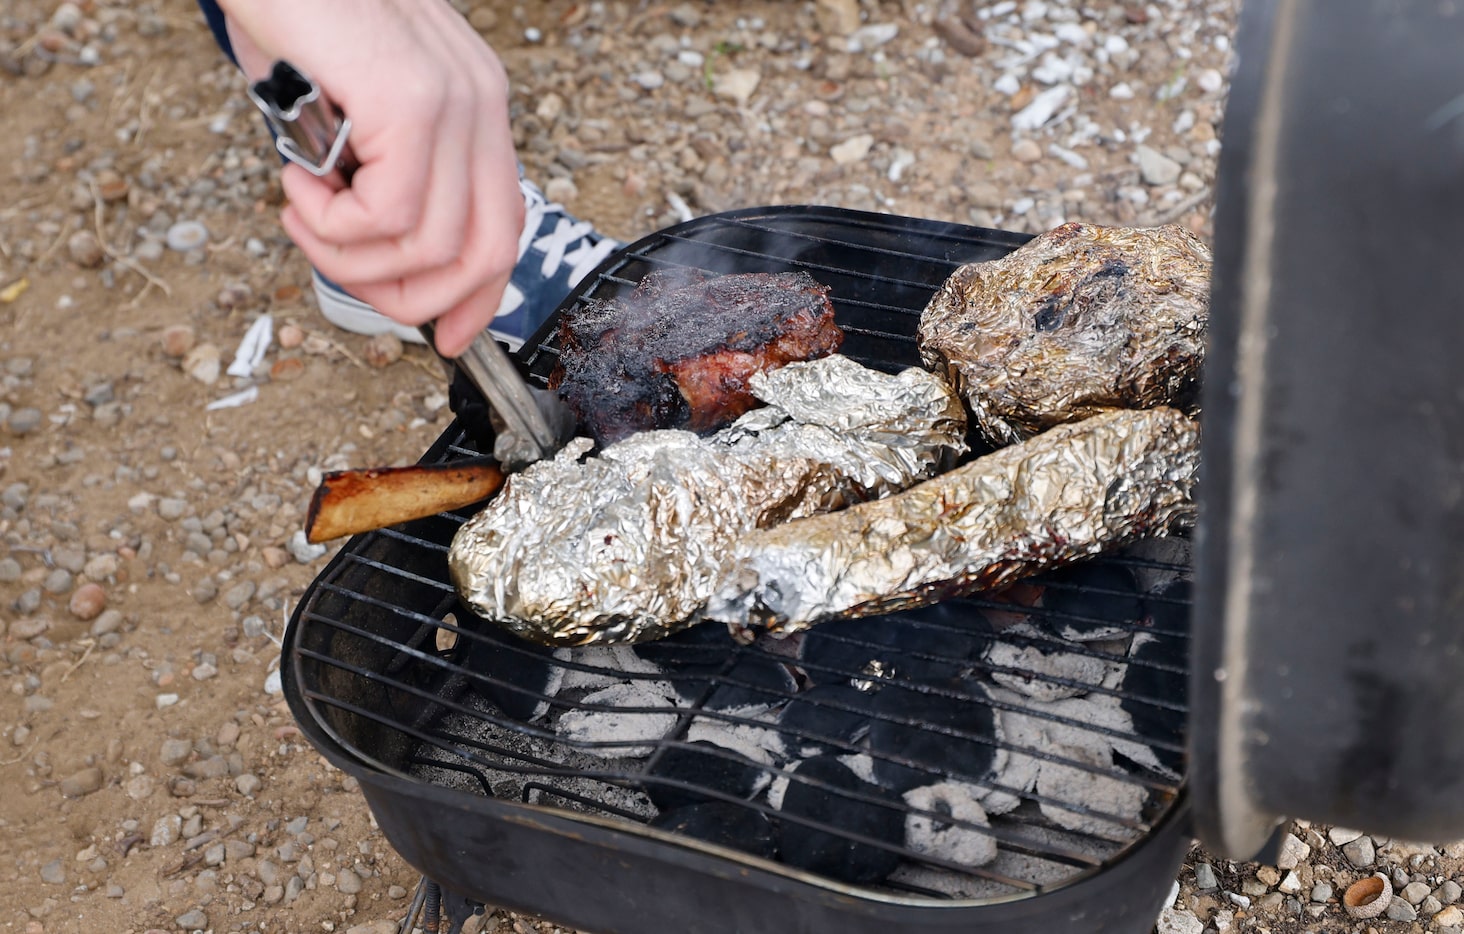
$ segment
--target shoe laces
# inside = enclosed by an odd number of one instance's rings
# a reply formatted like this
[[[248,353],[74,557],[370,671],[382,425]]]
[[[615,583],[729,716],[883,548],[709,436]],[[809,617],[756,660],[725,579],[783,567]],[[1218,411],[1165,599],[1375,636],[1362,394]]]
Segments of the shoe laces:
[[[526,217],[519,245],[519,257],[523,257],[530,246],[544,254],[541,264],[541,275],[546,279],[555,276],[563,265],[569,267],[569,285],[576,284],[620,245],[612,239],[595,233],[592,222],[571,219],[561,204],[548,201],[533,183],[520,179],[526,207]],[[560,214],[551,230],[542,234],[538,233],[546,218]]]

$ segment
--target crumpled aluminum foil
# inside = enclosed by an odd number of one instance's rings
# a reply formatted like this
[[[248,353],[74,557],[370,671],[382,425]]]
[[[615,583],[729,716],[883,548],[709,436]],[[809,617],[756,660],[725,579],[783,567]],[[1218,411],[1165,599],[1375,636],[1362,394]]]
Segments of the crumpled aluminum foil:
[[[750,625],[778,632],[798,631],[825,620],[876,615],[1004,585],[1039,571],[1090,556],[1136,538],[1157,535],[1192,521],[1195,511],[1192,495],[1199,459],[1199,424],[1172,408],[1116,410],[1048,430],[1029,440],[999,450],[889,498],[762,530],[741,539],[704,616],[731,625],[736,636],[747,637]]]
[[[709,438],[678,430],[647,431],[609,446],[592,458],[589,439],[577,439],[551,460],[539,462],[510,477],[503,492],[457,532],[448,554],[449,568],[460,595],[478,614],[532,641],[558,645],[645,641],[665,636],[693,622],[720,577],[719,570],[736,540],[752,531],[899,491],[950,466],[965,450],[966,413],[952,389],[937,375],[913,367],[895,376],[868,369],[843,356],[835,355],[758,374],[751,385],[765,405]]]
[[[917,339],[926,366],[945,375],[966,399],[975,426],[994,447],[1021,441],[1057,424],[1086,418],[1108,409],[1171,406],[1196,415],[1208,317],[1212,254],[1205,244],[1182,227],[1128,228],[1069,223],[1044,233],[1001,259],[962,266],[948,278],[923,311]]]

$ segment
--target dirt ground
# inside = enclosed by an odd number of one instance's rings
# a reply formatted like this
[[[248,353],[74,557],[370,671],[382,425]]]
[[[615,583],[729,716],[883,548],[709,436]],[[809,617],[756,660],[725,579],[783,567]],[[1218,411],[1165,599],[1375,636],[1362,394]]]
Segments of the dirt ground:
[[[287,615],[329,556],[295,540],[320,470],[413,462],[448,424],[444,382],[422,347],[384,358],[361,337],[334,330],[314,310],[307,266],[277,225],[281,195],[267,135],[189,0],[8,0],[0,10],[0,532],[0,919],[10,931],[392,931],[419,879],[376,829],[352,779],[329,766],[301,737],[270,676]],[[1006,47],[934,23],[935,2],[513,3],[494,0],[461,5],[510,65],[522,159],[551,195],[618,238],[634,238],[685,216],[761,203],[825,203],[1031,231],[1074,217],[1107,222],[1179,221],[1206,235],[1233,2],[1120,6],[1067,20],[1094,35],[1118,34],[1076,92],[1064,130],[1013,131],[1013,118],[1053,83],[1046,77],[993,87]],[[251,322],[269,313],[277,340],[244,377],[224,374]],[[253,386],[258,396],[244,405],[209,407]],[[487,923],[505,929],[529,924],[501,914]],[[1138,139],[1163,161],[1136,157]]]

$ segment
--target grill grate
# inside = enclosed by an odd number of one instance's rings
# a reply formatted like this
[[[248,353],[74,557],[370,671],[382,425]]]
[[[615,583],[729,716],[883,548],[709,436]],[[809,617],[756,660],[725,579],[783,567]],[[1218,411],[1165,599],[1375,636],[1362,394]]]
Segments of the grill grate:
[[[445,555],[466,510],[355,538],[317,580],[293,619],[288,646],[298,715],[329,740],[339,761],[443,788],[663,829],[833,880],[921,899],[970,899],[1043,891],[1108,866],[1148,835],[1174,807],[1182,786],[1188,645],[1188,544],[1182,539],[1152,541],[990,594],[873,619],[823,625],[802,636],[738,646],[721,630],[703,626],[647,646],[550,650],[518,640],[463,610],[447,579]],[[714,272],[803,269],[830,286],[849,357],[887,370],[915,364],[915,324],[930,295],[960,263],[1003,256],[1027,237],[833,209],[786,208],[704,218],[637,244],[577,290],[571,303],[606,297],[633,287],[651,269],[685,265]],[[546,328],[525,360],[532,378],[543,382],[555,364],[555,343]],[[477,453],[455,425],[423,459],[439,463]]]

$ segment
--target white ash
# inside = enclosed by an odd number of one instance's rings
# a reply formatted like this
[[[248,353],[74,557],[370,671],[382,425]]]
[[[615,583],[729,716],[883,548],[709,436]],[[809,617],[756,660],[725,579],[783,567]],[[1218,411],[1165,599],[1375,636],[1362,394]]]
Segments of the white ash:
[[[1144,786],[1107,774],[1052,762],[1044,762],[1037,777],[1037,791],[1042,796],[1075,805],[1072,809],[1045,800],[1038,803],[1042,814],[1061,827],[1101,838],[1123,842],[1134,840],[1141,831],[1098,815],[1110,815],[1121,818],[1139,819],[1149,794]],[[1109,771],[1113,769],[1112,746],[1057,746],[1053,750],[1057,755]]]
[[[868,754],[852,754],[838,757],[838,761],[849,769],[852,773],[865,782],[878,786],[879,782],[874,773],[874,761]]]
[[[889,881],[940,893],[951,898],[977,901],[1021,894],[1018,889],[991,878],[905,863],[890,876]],[[998,847],[995,858],[983,867],[995,876],[1020,879],[1045,887],[1067,881],[1078,871],[1066,863],[1015,852],[1004,847]],[[1090,853],[1096,859],[1107,859],[1119,850],[1118,846],[1076,836],[1065,831],[1040,825],[998,820],[993,825],[1015,830],[1036,850],[1064,849]]]
[[[911,790],[904,795],[904,802],[914,809],[948,815],[952,820],[946,820],[926,814],[911,812],[906,817],[906,844],[913,851],[970,867],[981,866],[995,859],[998,847],[994,837],[970,824],[989,829],[990,820],[978,800],[981,790],[968,784],[956,782],[944,782]]]
[[[1114,696],[1095,694],[1048,703],[1023,699],[1011,692],[995,690],[992,696],[1025,707],[1021,710],[1003,710],[1000,717],[1004,732],[1014,746],[1093,766],[1106,774],[1098,774],[1076,765],[1051,761],[1013,749],[1005,769],[996,777],[999,782],[1024,791],[1037,790],[1041,795],[1128,820],[1139,820],[1149,796],[1145,787],[1120,776],[1123,770],[1114,763],[1114,751],[1143,767],[1165,773],[1153,751],[1144,744],[1111,736],[1098,730],[1104,728],[1131,734],[1132,720]],[[1043,815],[1062,827],[1106,838],[1129,839],[1136,833],[1119,824],[1045,802],[1039,806]],[[1003,813],[1014,805],[1009,796],[989,796],[982,803],[990,813]],[[1078,727],[1049,718],[1062,717],[1085,725]]]
[[[675,701],[675,690],[671,683],[634,681],[609,686],[586,696],[581,703],[608,707],[612,709],[570,709],[560,717],[556,727],[565,742],[588,754],[606,758],[640,758],[650,755],[656,743],[675,727],[678,717]],[[663,708],[665,712],[644,713],[630,712],[618,708]],[[579,746],[580,743],[609,743],[614,745]]]
[[[1016,671],[992,671],[991,678],[997,683],[1039,701],[1054,701],[1086,694],[1091,686],[1116,687],[1121,679],[1125,668],[1123,664],[1084,654],[1030,644],[1022,644],[994,641],[985,649],[984,660],[990,664]],[[1041,638],[1041,633],[1032,625],[1023,623],[1006,630],[1008,634]]]
[[[572,668],[565,668],[561,690],[596,690],[626,681],[623,674],[639,674],[660,675],[662,670],[658,666],[643,659],[628,645],[594,646],[571,649],[560,649],[554,653],[556,659],[595,667],[598,671],[583,671]]]
[[[696,717],[688,728],[686,738],[689,743],[703,740],[736,752],[756,763],[766,766],[771,766],[781,759],[780,733],[775,727],[744,723],[732,723],[711,717]]]
[[[771,780],[767,790],[766,800],[771,807],[777,810],[782,810],[784,798],[790,783],[790,778],[786,772],[779,771],[771,776]]]

